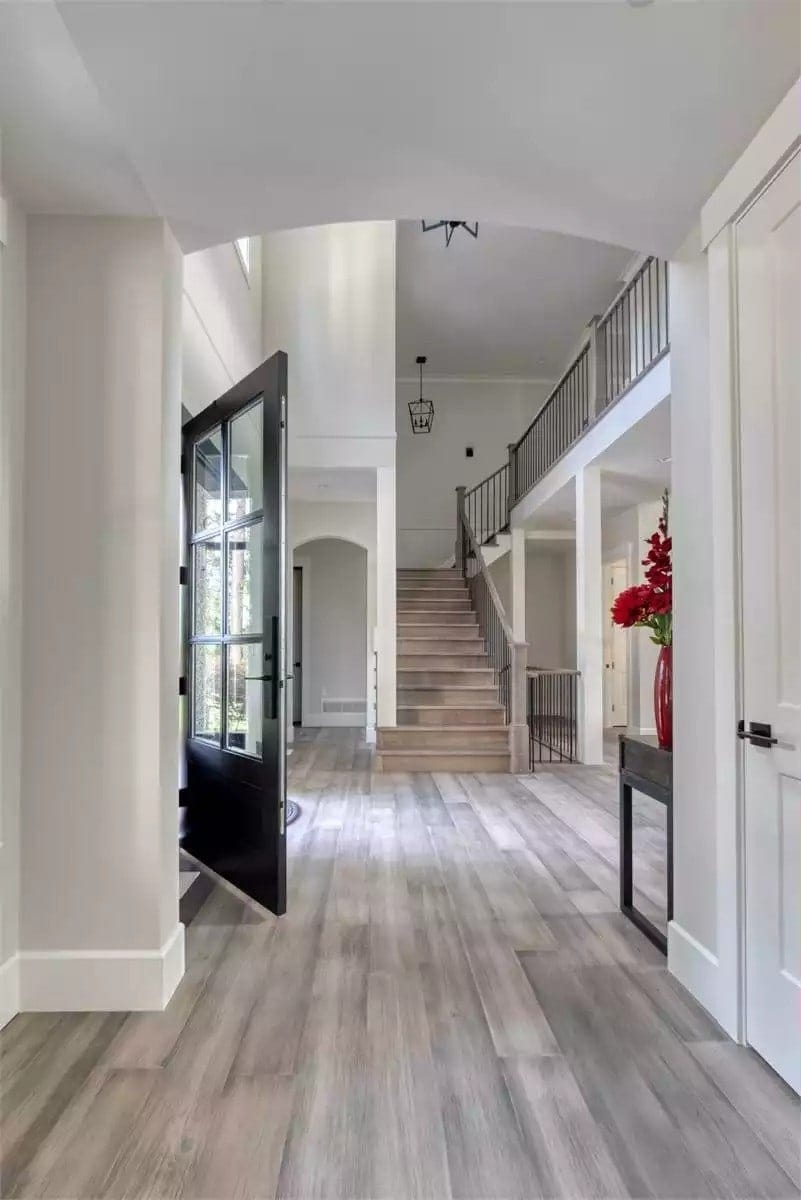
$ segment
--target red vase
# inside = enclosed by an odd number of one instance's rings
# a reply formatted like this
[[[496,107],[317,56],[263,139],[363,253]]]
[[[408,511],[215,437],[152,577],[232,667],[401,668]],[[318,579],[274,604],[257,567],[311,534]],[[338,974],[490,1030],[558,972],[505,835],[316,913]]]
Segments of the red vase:
[[[672,750],[672,646],[662,646],[657,662],[654,681],[654,700],[655,720],[658,743],[661,749]]]

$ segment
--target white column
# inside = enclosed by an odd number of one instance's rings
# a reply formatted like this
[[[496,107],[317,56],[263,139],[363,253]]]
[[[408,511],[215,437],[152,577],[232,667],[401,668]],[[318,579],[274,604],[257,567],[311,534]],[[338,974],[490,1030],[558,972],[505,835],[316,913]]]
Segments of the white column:
[[[603,602],[602,569],[601,468],[590,466],[579,471],[576,476],[576,606],[577,628],[577,667],[580,673],[579,686],[579,716],[578,731],[580,760],[587,765],[603,763]]]
[[[394,467],[378,467],[376,474],[376,531],[377,535],[376,576],[376,641],[378,678],[377,695],[377,722],[379,727],[395,726],[397,720],[396,671],[396,480]]]
[[[510,564],[511,584],[511,624],[515,642],[526,642],[526,549],[525,530],[521,528],[511,528]]]
[[[28,228],[28,329],[25,469],[22,806],[21,1008],[37,1010],[163,1009],[183,973],[184,938],[178,918],[178,851],[179,497],[182,257],[166,225],[157,220],[34,217]]]

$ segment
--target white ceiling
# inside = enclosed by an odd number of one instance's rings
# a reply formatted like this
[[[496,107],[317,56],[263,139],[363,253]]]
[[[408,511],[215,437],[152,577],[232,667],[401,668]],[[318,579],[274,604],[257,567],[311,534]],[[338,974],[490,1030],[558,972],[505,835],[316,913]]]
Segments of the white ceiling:
[[[671,405],[669,397],[628,430],[611,447],[598,457],[594,465],[601,466],[601,502],[603,515],[611,517],[637,504],[658,498],[671,481],[670,448]],[[531,529],[550,530],[575,528],[575,481],[571,479],[535,512],[528,524]]]
[[[615,296],[625,267],[633,258],[629,250],[573,237],[518,228],[480,225],[478,240],[459,230],[447,249],[443,231],[422,232],[421,222],[403,222],[398,227],[397,280],[397,368],[399,377],[414,375],[416,355],[427,354],[426,377],[502,376],[555,380],[567,365],[568,357],[592,315],[602,312]]]
[[[116,0],[8,1],[0,5],[0,113],[7,184],[26,206],[41,211],[158,212],[170,220],[187,250],[270,229],[350,219],[451,215],[568,233],[644,251],[672,252],[690,227],[702,203],[800,72],[798,0],[688,0],[633,7],[622,0],[547,0],[524,3],[274,3],[197,0],[120,3]]]

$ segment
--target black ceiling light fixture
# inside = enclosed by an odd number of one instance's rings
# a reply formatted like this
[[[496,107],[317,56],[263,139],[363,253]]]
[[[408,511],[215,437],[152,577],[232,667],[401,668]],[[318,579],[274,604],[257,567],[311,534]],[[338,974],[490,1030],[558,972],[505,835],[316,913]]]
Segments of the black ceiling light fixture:
[[[445,235],[446,247],[448,247],[455,232],[458,228],[462,228],[476,240],[478,236],[478,221],[471,223],[466,221],[446,219],[429,222],[424,219],[422,221],[422,228],[423,232],[428,232],[443,228],[445,229]]]
[[[417,356],[416,361],[419,367],[420,385],[420,394],[419,399],[410,401],[408,405],[413,433],[418,434],[430,433],[433,425],[434,413],[433,402],[423,398],[423,367],[427,361],[426,356]]]

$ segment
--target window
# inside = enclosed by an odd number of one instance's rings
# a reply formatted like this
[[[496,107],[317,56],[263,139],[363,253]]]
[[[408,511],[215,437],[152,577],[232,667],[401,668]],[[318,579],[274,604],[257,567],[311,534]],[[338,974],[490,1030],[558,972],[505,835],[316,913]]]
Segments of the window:
[[[246,277],[249,279],[252,265],[251,244],[252,238],[248,237],[237,238],[234,244]]]

